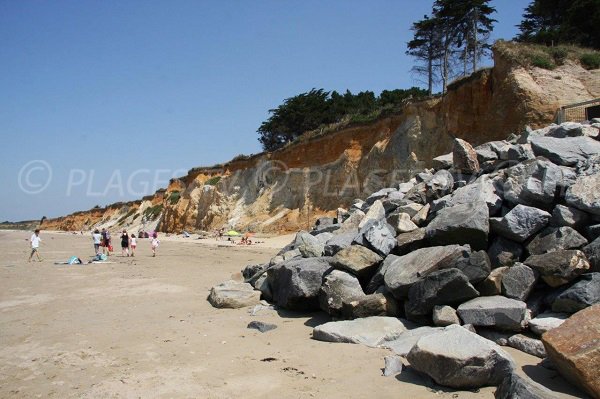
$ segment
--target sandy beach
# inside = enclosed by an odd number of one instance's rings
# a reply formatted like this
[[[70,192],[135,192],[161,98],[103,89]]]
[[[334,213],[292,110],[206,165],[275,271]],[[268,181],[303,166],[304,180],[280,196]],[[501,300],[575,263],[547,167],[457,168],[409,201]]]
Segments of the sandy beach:
[[[494,387],[484,388],[475,392],[450,390],[436,385],[407,368],[397,377],[382,377],[383,358],[390,352],[357,345],[324,343],[311,339],[312,327],[329,320],[324,313],[302,314],[264,309],[253,315],[250,309],[215,309],[205,300],[211,287],[238,274],[244,264],[265,262],[289,241],[290,237],[267,238],[260,246],[224,246],[218,241],[163,237],[157,258],[152,258],[149,241],[140,239],[136,258],[120,257],[120,247],[110,259],[114,263],[82,265],[53,265],[74,255],[86,259],[94,253],[89,235],[42,232],[41,262],[27,263],[29,232],[0,231],[0,398],[261,398],[266,397],[293,398],[493,398]],[[520,371],[568,398],[582,397],[555,372],[539,366],[541,359],[507,348],[521,367]],[[245,327],[254,319],[277,324],[277,329],[264,333]]]

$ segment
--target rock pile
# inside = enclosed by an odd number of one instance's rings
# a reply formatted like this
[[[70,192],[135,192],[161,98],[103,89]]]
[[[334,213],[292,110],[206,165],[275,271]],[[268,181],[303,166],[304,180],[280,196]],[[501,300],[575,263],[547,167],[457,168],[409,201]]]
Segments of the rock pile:
[[[510,140],[490,142],[474,148],[467,142],[457,139],[452,153],[433,159],[435,168],[422,171],[397,187],[380,190],[364,200],[357,200],[349,210],[339,210],[337,218],[320,219],[313,232],[299,232],[296,239],[267,264],[247,266],[243,272],[246,280],[268,300],[283,308],[301,310],[323,310],[336,319],[363,319],[365,323],[334,321],[315,328],[314,339],[402,348],[397,354],[406,356],[412,367],[431,376],[437,383],[453,387],[473,387],[503,384],[503,392],[527,384],[512,374],[513,362],[496,344],[474,333],[490,337],[490,331],[503,331],[506,338],[495,341],[543,357],[548,353],[557,370],[599,398],[600,391],[587,370],[589,362],[572,358],[582,351],[600,353],[600,332],[592,327],[584,338],[573,340],[566,350],[560,341],[569,334],[553,334],[570,315],[583,310],[589,319],[598,320],[600,308],[600,286],[600,124],[567,123],[525,133]]]

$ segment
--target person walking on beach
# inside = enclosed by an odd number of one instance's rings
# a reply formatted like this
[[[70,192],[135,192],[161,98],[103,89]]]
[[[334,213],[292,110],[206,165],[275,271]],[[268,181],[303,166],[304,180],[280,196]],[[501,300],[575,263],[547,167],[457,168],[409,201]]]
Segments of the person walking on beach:
[[[93,239],[95,254],[95,255],[99,255],[100,253],[100,247],[102,243],[103,238],[99,231],[96,228],[93,233],[92,235]]]
[[[160,242],[158,239],[158,234],[155,232],[154,231],[151,241],[151,246],[154,258],[156,255],[156,250],[158,247]]]
[[[122,256],[124,257],[125,255],[128,257],[130,256],[129,251],[129,236],[126,230],[123,230],[121,237]]]
[[[30,238],[31,250],[30,256],[28,260],[30,263],[34,255],[35,254],[39,262],[42,262],[43,259],[40,257],[39,250],[39,246],[41,241],[42,241],[40,237],[39,236],[40,230],[36,229]]]
[[[131,257],[134,257],[135,255],[135,251],[137,244],[137,240],[136,235],[132,233],[129,241],[131,250]]]

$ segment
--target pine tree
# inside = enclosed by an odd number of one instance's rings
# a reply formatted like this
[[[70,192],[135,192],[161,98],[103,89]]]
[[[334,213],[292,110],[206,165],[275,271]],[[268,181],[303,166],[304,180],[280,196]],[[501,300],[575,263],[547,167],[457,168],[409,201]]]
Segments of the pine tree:
[[[442,53],[441,44],[437,21],[425,15],[423,20],[418,21],[414,23],[411,29],[414,33],[413,39],[407,43],[407,49],[406,54],[414,57],[425,65],[415,65],[412,69],[416,74],[426,76],[428,89],[428,95],[432,95],[433,89],[433,85],[436,81],[434,73],[435,62],[440,58]]]

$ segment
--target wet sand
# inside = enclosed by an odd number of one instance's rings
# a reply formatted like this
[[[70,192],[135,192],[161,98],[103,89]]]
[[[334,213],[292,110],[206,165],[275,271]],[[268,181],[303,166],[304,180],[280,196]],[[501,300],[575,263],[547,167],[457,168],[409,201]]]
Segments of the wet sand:
[[[438,386],[407,368],[396,377],[383,377],[381,371],[388,351],[356,345],[324,343],[311,339],[312,327],[329,319],[324,313],[303,314],[263,310],[252,316],[249,309],[213,309],[206,300],[210,287],[235,275],[247,264],[265,262],[278,251],[275,247],[289,242],[288,237],[269,240],[274,245],[223,247],[205,240],[163,238],[157,258],[152,258],[149,241],[140,239],[136,258],[121,257],[119,251],[109,259],[116,263],[83,265],[54,265],[53,261],[65,261],[73,254],[86,259],[94,253],[90,236],[42,232],[41,263],[27,263],[29,233],[0,231],[0,397],[33,398],[260,398],[268,397],[293,398],[493,398],[494,388],[484,388],[475,392],[455,391]],[[539,366],[539,359],[508,348],[527,375],[570,398],[582,395],[553,372]],[[265,334],[245,327],[254,319],[276,324],[278,328]]]

